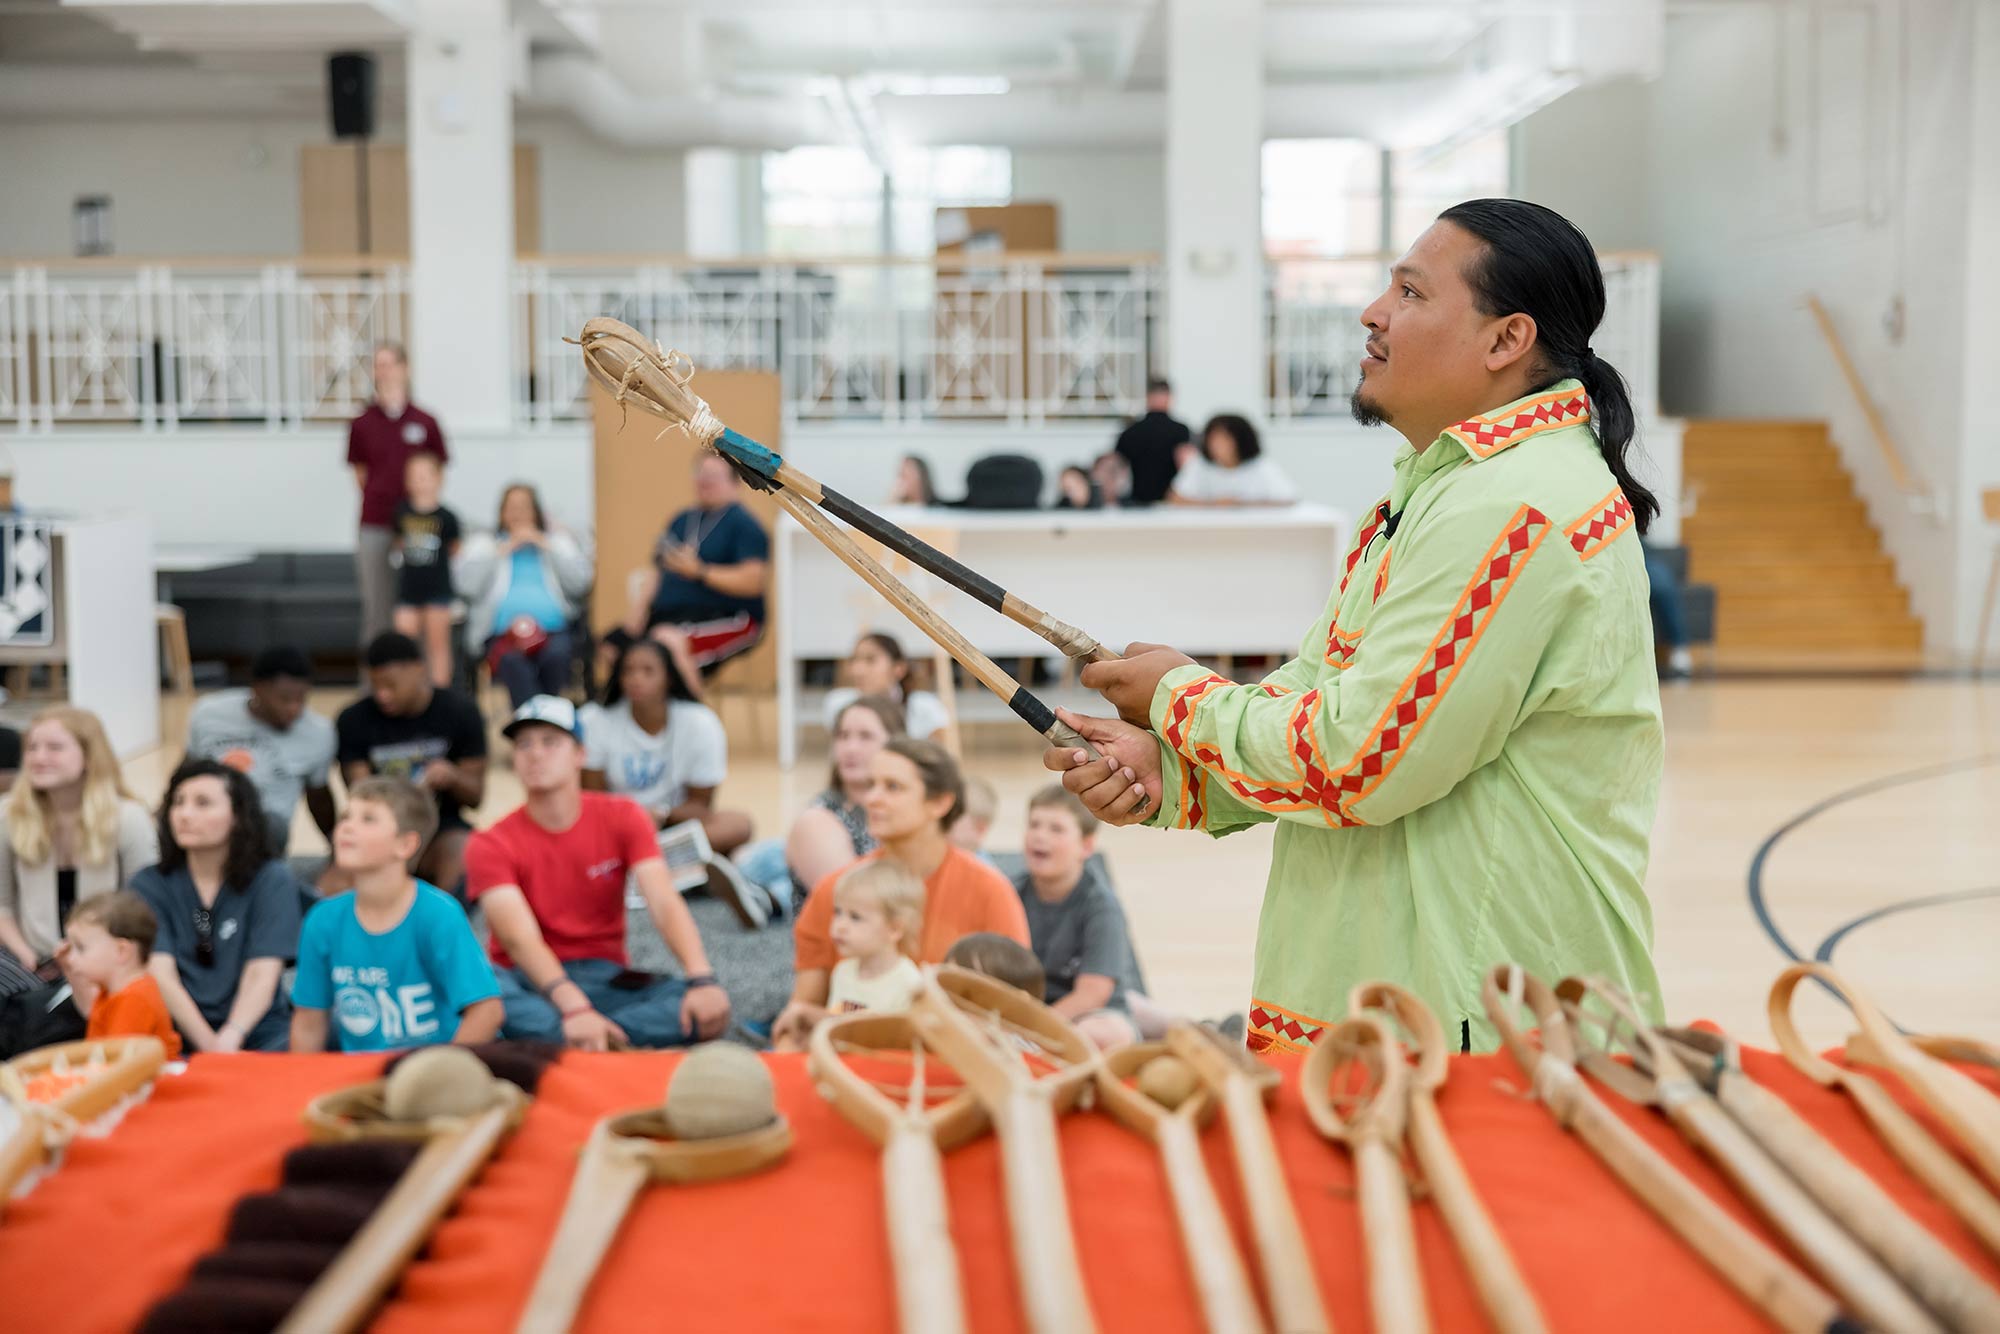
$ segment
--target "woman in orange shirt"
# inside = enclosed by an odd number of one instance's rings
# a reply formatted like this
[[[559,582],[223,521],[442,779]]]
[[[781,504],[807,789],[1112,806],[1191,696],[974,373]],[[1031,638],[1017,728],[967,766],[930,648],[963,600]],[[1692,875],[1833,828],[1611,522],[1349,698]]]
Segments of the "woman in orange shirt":
[[[873,761],[869,786],[863,801],[870,834],[880,846],[870,857],[891,857],[924,881],[926,890],[924,916],[913,955],[919,963],[938,964],[956,940],[974,932],[995,932],[1029,945],[1026,917],[1010,882],[987,864],[951,844],[946,833],[962,808],[962,780],[957,764],[942,747],[927,741],[899,737],[885,745]],[[773,1025],[773,1043],[781,1049],[798,1049],[825,1012],[831,971],[837,959],[830,933],[836,872],[823,878],[813,889],[799,915],[795,930],[795,982],[791,1000]]]

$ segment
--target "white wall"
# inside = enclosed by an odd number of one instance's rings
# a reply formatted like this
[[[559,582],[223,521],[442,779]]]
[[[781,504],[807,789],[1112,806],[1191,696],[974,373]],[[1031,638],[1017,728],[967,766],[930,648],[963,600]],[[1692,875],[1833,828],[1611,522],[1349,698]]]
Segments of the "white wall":
[[[1052,202],[1058,205],[1061,247],[1073,251],[1158,253],[1164,251],[1166,238],[1164,155],[1158,149],[1100,150],[1016,150],[1013,154],[1013,199],[1025,202]]]
[[[0,121],[0,258],[73,254],[71,210],[77,195],[111,195],[114,247],[120,255],[296,255],[300,242],[300,149],[331,140],[323,116],[288,118],[186,117]],[[566,117],[545,115],[517,119],[516,140],[538,146],[543,249],[551,253],[681,253],[685,245],[683,154],[675,150],[628,151],[600,141]],[[404,128],[398,123],[380,127],[384,142],[401,142]]]
[[[1826,419],[1914,602],[1932,647],[1949,650],[1968,641],[1983,572],[1983,544],[1966,487],[1970,473],[1998,471],[1966,408],[1971,391],[1992,377],[1992,358],[1967,351],[1968,311],[2000,300],[2000,291],[1967,291],[1969,239],[2000,226],[1992,201],[1979,216],[1970,183],[2000,171],[2000,144],[1969,135],[1976,50],[1982,83],[2000,82],[2000,58],[1987,13],[1975,43],[1974,0],[1902,5],[1705,8],[1669,16],[1664,77],[1641,94],[1632,86],[1572,96],[1532,118],[1522,130],[1521,193],[1567,211],[1600,245],[1633,244],[1662,253],[1662,408],[1680,416]],[[1916,512],[1897,492],[1861,415],[1802,304],[1809,293],[1824,301],[1912,469],[1943,498],[1941,522]],[[1633,162],[1643,163],[1644,211],[1633,211]],[[1904,332],[1893,337],[1885,321],[1900,302]],[[1899,52],[1898,12],[1907,15],[1907,53]]]

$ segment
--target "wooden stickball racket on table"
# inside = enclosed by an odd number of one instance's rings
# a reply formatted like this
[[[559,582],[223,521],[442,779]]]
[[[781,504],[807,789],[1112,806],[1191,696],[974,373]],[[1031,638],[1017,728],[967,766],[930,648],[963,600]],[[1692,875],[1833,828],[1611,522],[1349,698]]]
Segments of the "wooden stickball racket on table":
[[[1634,1102],[1659,1108],[1685,1139],[1721,1170],[1744,1200],[1762,1216],[1854,1314],[1884,1334],[1944,1334],[1944,1326],[1925,1310],[1864,1246],[1747,1133],[1741,1124],[1703,1091],[1659,1034],[1642,1023],[1627,997],[1603,980],[1571,977],[1559,984],[1556,991],[1578,1045],[1580,1065],[1601,1083]],[[1619,1053],[1629,1057],[1631,1065],[1615,1058]]]
[[[1096,1080],[1099,1104],[1116,1122],[1155,1145],[1160,1157],[1186,1253],[1208,1329],[1217,1334],[1261,1334],[1267,1328],[1226,1219],[1210,1181],[1200,1145],[1200,1130],[1213,1116],[1217,1101],[1206,1087],[1200,1086],[1175,1108],[1168,1108],[1128,1082],[1146,1064],[1168,1052],[1165,1043],[1135,1043],[1104,1055]]]
[[[962,1334],[966,1320],[943,1174],[942,1154],[985,1131],[989,1120],[980,1102],[941,1056],[929,1051],[909,1016],[860,1013],[830,1018],[813,1030],[807,1065],[820,1092],[843,1118],[881,1146],[884,1197],[901,1328],[905,1334]]]
[[[1364,1012],[1327,1027],[1317,1038],[1301,1072],[1301,1093],[1310,1119],[1323,1136],[1344,1143],[1354,1159],[1368,1269],[1371,1311],[1375,1334],[1423,1334],[1431,1328],[1417,1256],[1408,1189],[1401,1158],[1407,1115],[1409,1068],[1394,1033],[1379,1015]]]
[[[1768,1000],[1768,1015],[1776,1044],[1796,1070],[1818,1084],[1845,1092],[1898,1159],[1953,1211],[1991,1253],[2000,1256],[2000,1202],[1953,1151],[1944,1146],[1872,1076],[1860,1070],[1834,1064],[1817,1055],[1802,1039],[1791,1016],[1791,1001],[1799,982],[1810,976],[1838,978],[1822,965],[1800,964],[1787,969],[1775,983]],[[1864,1024],[1880,1021],[1879,1013],[1847,985],[1838,992],[1852,1006],[1859,999],[1872,1016]],[[1974,1085],[1973,1094],[1986,1096]],[[1901,1042],[1891,1035],[1891,1045]]]
[[[1430,1194],[1444,1218],[1496,1331],[1502,1334],[1538,1334],[1546,1328],[1540,1309],[1474,1188],[1447,1135],[1435,1098],[1447,1080],[1450,1048],[1433,1010],[1415,994],[1392,983],[1378,982],[1357,985],[1349,996],[1350,1013],[1380,1012],[1395,1022],[1416,1062],[1409,1081],[1407,1138]]]
[[[1312,1262],[1282,1169],[1265,1108],[1282,1081],[1277,1069],[1254,1056],[1240,1043],[1229,1043],[1211,1028],[1176,1023],[1166,1035],[1166,1048],[1187,1063],[1222,1110],[1257,1251],[1261,1275],[1274,1326],[1282,1334],[1330,1334],[1332,1326],[1317,1288]]]
[[[1087,663],[1119,656],[1076,628],[1061,622],[856,502],[792,467],[770,449],[727,428],[689,386],[695,369],[684,355],[666,351],[621,321],[601,317],[588,320],[578,340],[588,373],[622,405],[633,403],[685,431],[698,447],[710,448],[729,461],[749,484],[769,493],[794,519],[1040,734],[1058,747],[1081,748],[1097,759],[1096,750],[1047,707],[883,567],[833,520],[840,520],[1036,634],[1070,657]]]
[[[0,1135],[0,1213],[4,1213],[11,1192],[26,1175],[61,1154],[79,1125],[98,1119],[128,1097],[142,1092],[157,1076],[167,1059],[163,1043],[152,1037],[124,1037],[58,1044],[27,1052],[0,1066],[0,1101],[9,1108],[10,1131]]]
[[[1004,982],[945,964],[928,977],[909,1014],[928,1049],[939,1052],[964,1079],[991,1120],[1000,1149],[1013,1257],[1028,1329],[1034,1334],[1094,1334],[1096,1327],[1086,1295],[1067,1204],[1058,1141],[1058,1116],[1072,1109],[1093,1080],[1099,1058],[1091,1043],[1053,1009]]]
[[[1683,1065],[1725,1110],[1841,1224],[1868,1247],[1916,1298],[1954,1330],[2000,1329],[2000,1294],[1963,1262],[1784,1100],[1744,1072],[1737,1040],[1718,1032],[1690,1028],[1664,1028],[1657,1031]]]
[[[1515,964],[1498,964],[1487,974],[1482,987],[1483,1006],[1510,1054],[1529,1080],[1534,1098],[1546,1106],[1561,1128],[1575,1135],[1631,1193],[1772,1323],[1795,1334],[1858,1329],[1833,1296],[1743,1225],[1661,1155],[1592,1092],[1578,1071],[1579,1047],[1561,1002],[1548,985]],[[1538,1042],[1519,1027],[1520,1008],[1525,1005],[1539,1024]]]

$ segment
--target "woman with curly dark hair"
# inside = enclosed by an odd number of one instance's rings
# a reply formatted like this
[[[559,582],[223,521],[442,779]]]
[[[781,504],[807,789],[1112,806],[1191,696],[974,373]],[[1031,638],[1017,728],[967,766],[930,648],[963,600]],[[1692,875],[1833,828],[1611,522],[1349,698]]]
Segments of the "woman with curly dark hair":
[[[280,973],[295,954],[300,928],[300,897],[296,880],[270,849],[266,822],[254,787],[243,773],[210,760],[189,760],[174,771],[159,813],[160,863],[135,875],[131,886],[151,905],[160,926],[149,966],[190,1051],[283,1050],[289,1029],[289,1003],[279,990]]]

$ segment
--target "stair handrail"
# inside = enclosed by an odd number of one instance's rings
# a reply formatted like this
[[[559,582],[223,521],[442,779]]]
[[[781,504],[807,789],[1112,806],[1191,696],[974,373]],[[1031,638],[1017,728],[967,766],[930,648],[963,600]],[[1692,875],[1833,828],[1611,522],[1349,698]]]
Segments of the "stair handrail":
[[[1807,294],[1806,304],[1828,346],[1852,396],[1862,412],[1895,485],[1917,508],[1931,501],[1929,493],[1915,478],[1877,405],[1868,393],[1828,311],[1816,295]]]

